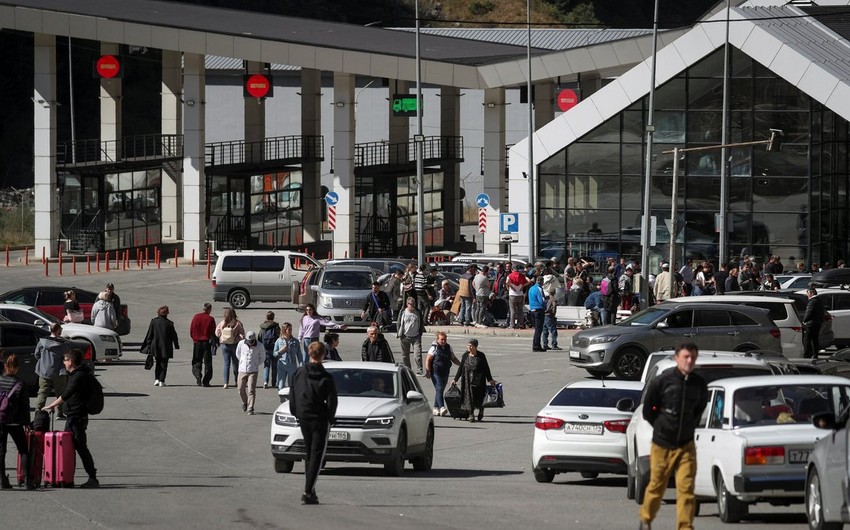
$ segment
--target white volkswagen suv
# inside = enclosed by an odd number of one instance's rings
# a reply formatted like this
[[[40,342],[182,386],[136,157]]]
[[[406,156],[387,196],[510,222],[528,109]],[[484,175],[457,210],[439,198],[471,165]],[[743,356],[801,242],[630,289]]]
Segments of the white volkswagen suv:
[[[434,432],[432,409],[416,378],[404,365],[372,362],[333,362],[324,364],[326,369],[334,379],[339,399],[335,422],[331,427],[325,457],[326,461],[375,463],[384,465],[386,475],[401,476],[408,460],[418,472],[431,470],[433,460]],[[288,398],[289,388],[284,388],[280,393],[282,402],[274,413],[271,428],[271,450],[276,471],[280,473],[291,472],[295,461],[304,460],[307,455],[298,421],[291,413]]]

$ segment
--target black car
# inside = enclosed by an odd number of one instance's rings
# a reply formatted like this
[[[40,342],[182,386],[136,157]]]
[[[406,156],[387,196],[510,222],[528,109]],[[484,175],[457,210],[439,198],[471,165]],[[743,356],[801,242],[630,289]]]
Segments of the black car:
[[[832,375],[850,378],[850,362],[836,358],[828,358],[810,359],[805,358],[801,359],[793,359],[789,360],[796,365],[800,374],[813,374]]]
[[[10,354],[16,354],[20,363],[19,375],[28,386],[32,397],[38,390],[38,377],[35,373],[36,360],[34,356],[35,347],[40,339],[51,335],[45,329],[29,324],[5,321],[0,321],[0,346],[3,350],[3,362]],[[82,350],[84,363],[91,365],[94,361],[92,347],[88,342],[61,338],[59,339],[68,342],[71,347]]]
[[[98,293],[80,288],[63,286],[30,286],[9,291],[0,295],[0,303],[15,303],[36,307],[60,320],[64,319],[65,313],[63,305],[65,300],[64,293],[69,290],[73,291],[84,315],[84,323],[91,324],[90,318],[92,306],[97,299]],[[129,334],[131,330],[131,322],[128,316],[128,308],[126,304],[120,304],[120,314],[116,315],[118,319],[118,326],[115,330],[119,335],[124,336]]]

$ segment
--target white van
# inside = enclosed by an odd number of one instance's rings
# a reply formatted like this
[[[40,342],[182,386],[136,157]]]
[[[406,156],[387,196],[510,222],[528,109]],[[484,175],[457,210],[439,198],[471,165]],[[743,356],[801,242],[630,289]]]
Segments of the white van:
[[[318,262],[307,254],[289,251],[237,251],[216,252],[218,257],[212,279],[214,301],[227,301],[233,307],[239,309],[247,307],[251,302],[291,302],[293,282],[300,282],[308,269],[319,266]]]

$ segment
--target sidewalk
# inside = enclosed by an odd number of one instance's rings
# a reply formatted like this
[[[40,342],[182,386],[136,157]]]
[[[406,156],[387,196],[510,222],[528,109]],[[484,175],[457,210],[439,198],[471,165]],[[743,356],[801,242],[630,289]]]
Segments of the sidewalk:
[[[503,328],[498,326],[483,328],[477,328],[473,326],[449,325],[440,326],[436,325],[427,325],[428,334],[434,334],[439,331],[444,331],[450,336],[464,335],[475,336],[493,336],[516,337],[527,337],[530,342],[534,332],[534,328],[515,329]],[[568,336],[570,337],[582,329],[576,328],[571,329],[558,327],[559,342],[561,342],[561,337]]]

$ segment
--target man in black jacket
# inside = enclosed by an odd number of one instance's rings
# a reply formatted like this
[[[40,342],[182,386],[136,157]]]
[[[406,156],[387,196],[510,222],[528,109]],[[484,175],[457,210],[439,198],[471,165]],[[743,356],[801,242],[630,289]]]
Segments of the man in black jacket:
[[[809,358],[817,358],[820,350],[819,343],[819,337],[820,331],[825,315],[825,310],[822,302],[817,296],[817,290],[813,287],[809,287],[807,290],[808,301],[803,318],[803,331],[804,357]]]
[[[379,326],[384,327],[391,323],[389,296],[384,292],[380,290],[381,285],[378,281],[372,283],[372,290],[365,300],[361,317],[371,323],[375,323]]]
[[[379,333],[378,327],[370,326],[367,330],[367,338],[363,343],[361,350],[361,360],[364,362],[381,362],[394,363],[394,358],[390,346],[383,334]]]
[[[308,348],[309,362],[299,367],[295,373],[289,397],[290,403],[290,411],[299,421],[306,451],[305,474],[305,489],[301,499],[302,504],[319,504],[315,491],[315,484],[322,465],[323,457],[325,453],[330,425],[334,422],[337,405],[337,392],[333,378],[323,367],[322,362],[326,353],[325,345],[320,342],[312,342]]]
[[[650,463],[651,474],[640,510],[641,530],[650,530],[652,521],[659,509],[671,475],[675,470],[677,494],[677,529],[692,529],[695,510],[694,482],[696,471],[696,451],[694,441],[694,432],[708,399],[707,385],[701,377],[693,372],[698,354],[698,347],[692,343],[676,345],[675,352],[676,368],[665,372],[650,382],[647,388],[643,408],[643,416],[653,427]]]

